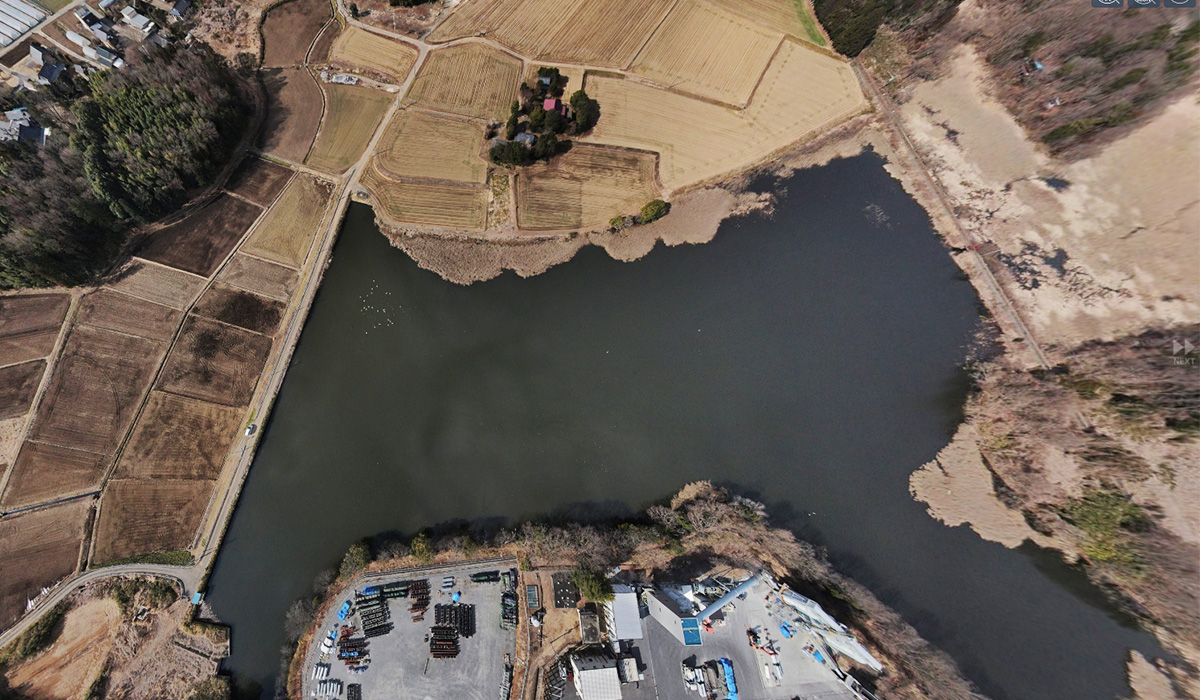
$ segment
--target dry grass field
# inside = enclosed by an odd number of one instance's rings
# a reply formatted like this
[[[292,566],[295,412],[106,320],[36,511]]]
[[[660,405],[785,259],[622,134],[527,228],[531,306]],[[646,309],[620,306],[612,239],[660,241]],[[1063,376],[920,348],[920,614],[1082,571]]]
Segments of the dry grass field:
[[[643,204],[659,196],[654,184],[656,159],[654,154],[580,144],[547,165],[541,164],[524,169],[516,179],[517,223],[524,230],[550,230],[579,228],[596,229],[605,227],[612,217],[636,213]]]
[[[263,57],[262,66],[266,68],[286,67],[302,65],[311,45],[331,15],[331,3],[326,0],[290,0],[276,6],[268,12],[262,26],[263,44]]]
[[[47,356],[52,351],[70,304],[70,296],[66,294],[33,294],[0,297],[0,365],[19,363]]]
[[[752,165],[799,140],[863,110],[867,103],[848,64],[788,39],[771,62],[749,106],[739,112],[628,80],[596,76],[588,78],[588,92],[601,103],[604,115],[587,140],[595,142],[660,152],[660,178],[665,189],[672,192]]]
[[[370,88],[359,86],[335,84],[323,84],[326,101],[326,111],[315,142],[306,162],[310,167],[336,174],[342,173],[359,159],[394,98],[391,94]]]
[[[132,296],[179,310],[185,309],[200,292],[206,283],[203,278],[174,269],[134,258],[106,286]]]
[[[803,0],[708,0],[714,4],[749,18],[764,26],[821,46],[826,46],[827,42],[818,27],[810,2]]]
[[[258,333],[273,337],[285,309],[285,303],[219,284],[215,284],[198,302],[194,309],[196,315],[214,319]]]
[[[191,315],[185,323],[182,333],[168,357],[157,388],[187,397],[239,407],[248,405],[271,347],[271,340],[266,337]]]
[[[522,70],[521,60],[482,44],[471,43],[438,49],[429,53],[404,99],[405,104],[416,104],[456,114],[484,119],[502,119],[506,117],[509,105],[515,97]]]
[[[42,587],[48,586],[75,571],[82,542],[89,504],[85,499],[53,507],[0,518],[0,572],[5,573],[0,579],[0,626],[7,628],[24,612],[27,599],[37,594]]]
[[[137,253],[141,257],[206,277],[212,274],[237,244],[245,232],[263,211],[261,207],[223,193],[188,214],[186,218],[155,232]]]
[[[167,341],[172,338],[182,319],[182,312],[172,308],[146,301],[104,288],[102,288],[81,298],[76,323],[144,337],[149,339]]]
[[[486,224],[487,190],[468,186],[406,182],[401,182],[381,176],[374,167],[369,167],[361,182],[372,194],[382,208],[382,213],[385,218],[397,223],[406,224],[434,226],[477,231],[482,230]]]
[[[478,183],[486,182],[488,164],[479,153],[485,138],[483,128],[470,122],[411,109],[397,111],[380,140],[375,153],[375,165],[388,176],[422,178]]]
[[[360,68],[388,77],[398,83],[403,82],[416,60],[418,53],[411,45],[367,31],[355,26],[348,26],[335,40],[329,53],[329,61],[334,64]]]
[[[24,415],[29,411],[46,367],[44,359],[0,368],[0,420]]]
[[[261,158],[247,156],[227,182],[225,189],[264,207],[268,207],[285,187],[293,172],[290,168]]]
[[[305,175],[295,178],[276,204],[263,219],[242,247],[240,251],[299,269],[306,259],[313,239],[330,200],[332,190],[329,182]]]
[[[157,480],[123,479],[110,481],[101,500],[100,515],[96,524],[93,562],[100,563],[140,554],[186,548],[190,544],[208,503],[214,483],[209,480]]]
[[[89,492],[98,489],[109,462],[108,456],[34,441],[25,441],[16,462],[1,502],[6,509],[42,503],[57,498]]]
[[[430,34],[429,41],[440,42],[485,33],[488,37],[532,59],[616,68],[625,68],[668,11],[674,0],[643,0],[636,2],[621,0],[475,0],[462,3]]]
[[[238,252],[216,278],[220,282],[279,301],[286,302],[298,284],[298,272],[294,269],[239,253]]]
[[[186,398],[153,390],[122,454],[113,477],[117,479],[216,479],[220,473],[229,449],[240,432],[243,410]]]
[[[762,28],[750,20],[720,9],[700,0],[680,0],[634,60],[631,71],[665,86],[741,107],[746,104],[782,38],[782,34]]]
[[[312,75],[304,68],[263,69],[262,78],[267,94],[267,116],[257,144],[262,151],[293,162],[303,162],[316,135],[323,109],[323,100],[321,91]]]
[[[30,438],[103,454],[110,454],[125,433],[166,349],[166,343],[87,326],[75,326],[71,331],[30,432]]]

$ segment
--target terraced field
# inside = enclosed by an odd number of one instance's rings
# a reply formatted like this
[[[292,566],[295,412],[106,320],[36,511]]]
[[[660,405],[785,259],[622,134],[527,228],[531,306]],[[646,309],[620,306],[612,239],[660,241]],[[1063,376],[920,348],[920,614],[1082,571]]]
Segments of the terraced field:
[[[505,53],[482,44],[469,43],[442,48],[429,52],[404,100],[404,104],[415,104],[455,114],[482,119],[502,119],[515,96],[522,69],[521,61]]]
[[[480,154],[485,134],[481,127],[465,120],[431,114],[416,109],[398,110],[382,136],[376,151],[376,165],[389,176],[449,180],[474,183],[485,183],[488,165]]]

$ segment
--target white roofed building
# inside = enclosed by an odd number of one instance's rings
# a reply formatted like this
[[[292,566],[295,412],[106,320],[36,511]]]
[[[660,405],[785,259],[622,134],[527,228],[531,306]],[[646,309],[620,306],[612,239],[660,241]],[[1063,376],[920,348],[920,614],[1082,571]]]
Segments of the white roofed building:
[[[615,658],[597,653],[579,653],[571,656],[570,660],[574,678],[574,686],[581,700],[622,700],[621,683]]]
[[[612,584],[613,600],[604,603],[604,614],[606,631],[609,641],[635,640],[642,639],[643,634],[637,597],[632,588],[624,584]]]

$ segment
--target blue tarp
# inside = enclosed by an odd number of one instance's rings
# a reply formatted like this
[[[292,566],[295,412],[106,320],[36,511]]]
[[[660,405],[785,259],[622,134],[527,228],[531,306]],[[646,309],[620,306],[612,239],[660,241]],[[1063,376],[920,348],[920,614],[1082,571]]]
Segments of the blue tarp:
[[[686,646],[701,646],[702,640],[699,625],[699,621],[693,618],[686,618],[681,620],[682,629],[684,642]]]
[[[343,604],[339,610],[337,616],[340,621],[344,621],[346,618],[351,606],[350,600],[346,600]]]
[[[717,660],[722,669],[727,692],[725,700],[738,700],[738,692],[731,662],[726,658]]]

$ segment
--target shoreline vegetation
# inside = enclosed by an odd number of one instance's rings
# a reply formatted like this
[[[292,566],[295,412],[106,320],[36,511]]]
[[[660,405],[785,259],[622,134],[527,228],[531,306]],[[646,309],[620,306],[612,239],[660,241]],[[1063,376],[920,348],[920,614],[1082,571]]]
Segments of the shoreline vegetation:
[[[305,658],[320,620],[352,589],[362,574],[477,560],[504,559],[517,561],[522,572],[542,570],[570,571],[575,579],[590,585],[604,578],[597,574],[619,565],[622,571],[649,582],[663,576],[683,580],[721,566],[751,571],[765,569],[798,592],[818,602],[850,629],[885,666],[878,677],[858,665],[851,671],[866,686],[883,697],[901,699],[957,700],[982,697],[946,654],[930,645],[906,622],[861,585],[834,570],[820,550],[785,530],[771,528],[766,507],[701,480],[684,486],[676,495],[633,517],[604,523],[529,521],[490,533],[463,527],[426,529],[408,538],[384,534],[352,545],[337,571],[330,570],[316,577],[313,596],[296,602],[288,613],[286,631],[291,648],[283,660],[288,697],[298,699]],[[521,664],[519,673],[532,674],[536,671]],[[518,677],[512,687],[522,687]]]

